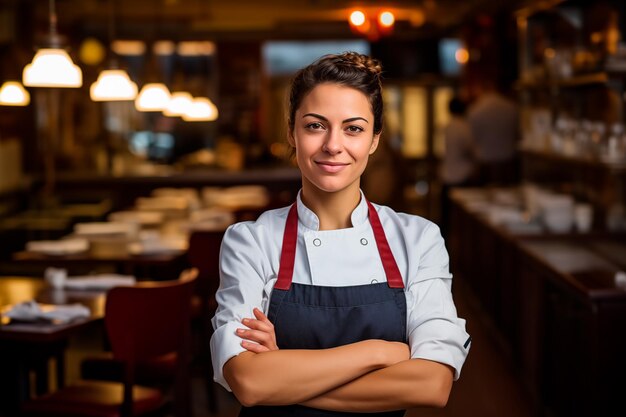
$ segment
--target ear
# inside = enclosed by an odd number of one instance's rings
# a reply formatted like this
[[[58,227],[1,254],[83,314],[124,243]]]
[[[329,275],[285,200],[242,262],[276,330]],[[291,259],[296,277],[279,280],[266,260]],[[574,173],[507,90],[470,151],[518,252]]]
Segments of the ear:
[[[296,147],[295,144],[295,139],[293,135],[293,130],[290,129],[288,133],[287,139],[289,144],[294,148]]]
[[[372,155],[376,150],[378,146],[380,138],[380,133],[375,135],[374,134],[373,139],[370,147],[369,154],[370,155]]]

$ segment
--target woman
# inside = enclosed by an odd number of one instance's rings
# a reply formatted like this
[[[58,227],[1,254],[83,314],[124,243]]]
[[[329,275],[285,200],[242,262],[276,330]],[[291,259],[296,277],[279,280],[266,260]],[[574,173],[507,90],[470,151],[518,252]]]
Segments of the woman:
[[[447,252],[437,226],[420,217],[395,212],[389,208],[370,204],[360,190],[360,178],[372,153],[376,150],[382,129],[381,67],[377,61],[358,53],[325,56],[297,73],[293,81],[289,101],[289,139],[302,174],[302,188],[294,205],[263,213],[257,221],[234,224],[225,233],[220,256],[221,282],[216,296],[218,303],[211,345],[216,381],[233,392],[243,405],[241,416],[331,416],[378,412],[382,415],[403,415],[405,407],[446,405],[453,379],[457,378],[469,347],[469,338],[453,304]]]

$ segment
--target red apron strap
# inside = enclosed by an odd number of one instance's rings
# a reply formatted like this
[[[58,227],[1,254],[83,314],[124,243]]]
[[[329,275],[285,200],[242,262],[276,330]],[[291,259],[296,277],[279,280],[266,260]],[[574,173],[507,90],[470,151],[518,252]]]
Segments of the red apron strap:
[[[404,288],[402,277],[392,252],[390,248],[379,217],[377,212],[373,205],[367,200],[369,215],[369,219],[372,227],[379,252],[387,278],[387,281],[390,288]]]
[[[274,287],[275,288],[283,290],[289,290],[292,282],[295,261],[295,257],[297,242],[298,230],[298,224],[297,203],[293,203],[288,214],[285,229],[283,236],[283,240],[278,277]]]

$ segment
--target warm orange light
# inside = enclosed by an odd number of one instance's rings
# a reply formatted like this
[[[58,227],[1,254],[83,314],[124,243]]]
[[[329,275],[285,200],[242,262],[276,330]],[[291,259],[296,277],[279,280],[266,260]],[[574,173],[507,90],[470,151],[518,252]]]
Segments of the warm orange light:
[[[469,60],[469,52],[464,48],[459,48],[455,53],[455,58],[458,63],[462,64],[466,64]]]
[[[591,34],[591,41],[594,43],[600,43],[602,40],[603,36],[601,32],[595,32]]]
[[[358,10],[351,12],[350,19],[350,23],[355,26],[360,26],[364,24],[366,20],[366,16],[365,15],[362,11]]]
[[[380,25],[384,27],[392,27],[395,21],[395,17],[393,13],[389,11],[385,11],[381,13],[380,13],[378,18],[379,20]]]

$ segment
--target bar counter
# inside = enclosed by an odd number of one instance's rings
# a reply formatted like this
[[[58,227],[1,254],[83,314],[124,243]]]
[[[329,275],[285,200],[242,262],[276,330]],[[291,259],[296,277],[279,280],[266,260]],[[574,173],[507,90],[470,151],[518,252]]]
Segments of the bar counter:
[[[626,366],[626,288],[616,284],[616,272],[626,271],[626,236],[595,230],[585,233],[570,232],[562,234],[547,232],[537,224],[528,223],[510,224],[494,220],[485,209],[494,190],[480,189],[457,189],[452,192],[451,234],[449,239],[452,273],[470,288],[499,341],[510,356],[533,400],[537,415],[572,416],[607,415],[626,415],[626,406],[620,399],[624,387],[623,378]]]
[[[59,172],[56,179],[55,192],[61,199],[66,198],[83,201],[87,200],[98,201],[104,199],[112,200],[113,208],[119,208],[131,206],[137,196],[146,196],[154,189],[162,187],[188,187],[200,189],[204,187],[227,187],[241,185],[261,185],[267,188],[275,204],[287,205],[294,201],[301,184],[300,172],[296,167],[282,166],[268,166],[270,167],[249,168],[238,171],[219,169],[191,169],[184,171],[178,171],[168,167],[153,172],[121,175],[108,175],[91,172]]]

